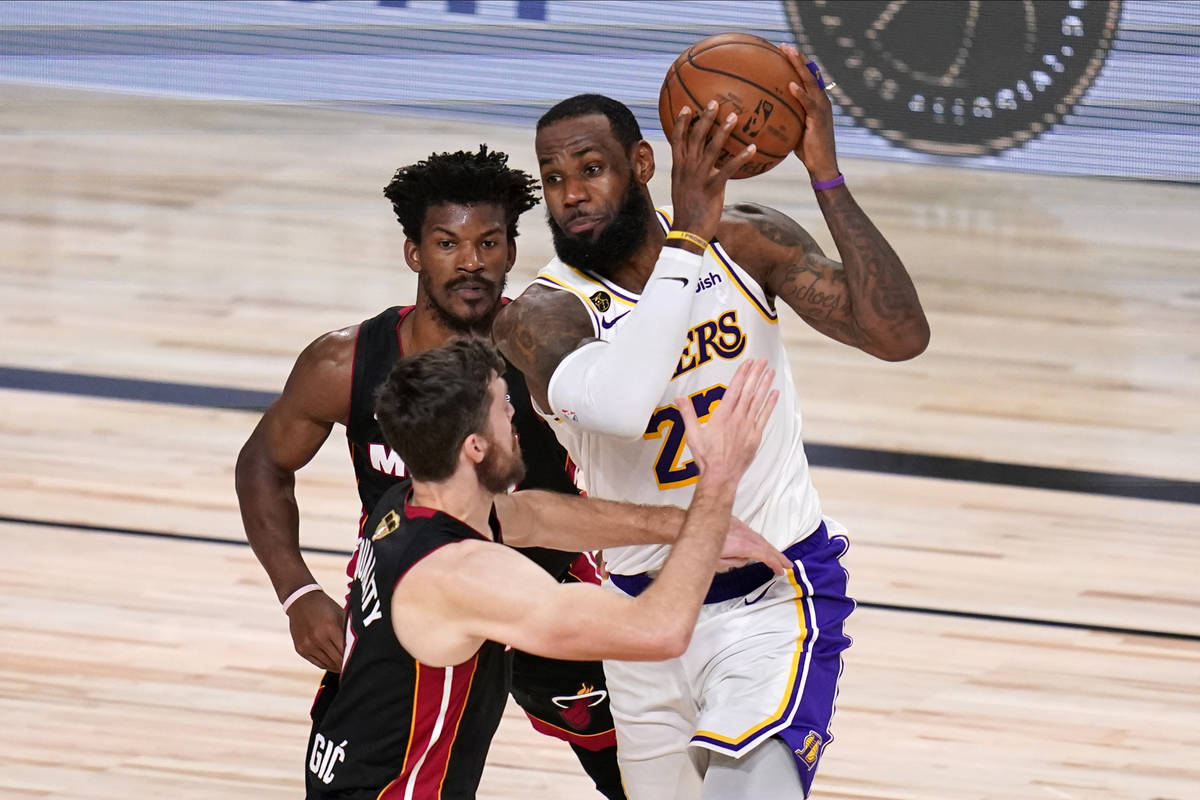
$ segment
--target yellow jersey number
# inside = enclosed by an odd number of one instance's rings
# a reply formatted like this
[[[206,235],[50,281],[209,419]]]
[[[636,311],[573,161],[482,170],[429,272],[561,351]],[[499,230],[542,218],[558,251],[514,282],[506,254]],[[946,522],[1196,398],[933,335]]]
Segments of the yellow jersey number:
[[[653,468],[655,479],[660,489],[676,488],[695,483],[699,477],[699,469],[691,459],[681,463],[686,437],[684,422],[677,406],[669,405],[655,410],[642,437],[648,440],[662,437],[663,441]],[[726,386],[718,384],[691,394],[689,398],[698,419],[702,422],[711,414],[725,393]]]

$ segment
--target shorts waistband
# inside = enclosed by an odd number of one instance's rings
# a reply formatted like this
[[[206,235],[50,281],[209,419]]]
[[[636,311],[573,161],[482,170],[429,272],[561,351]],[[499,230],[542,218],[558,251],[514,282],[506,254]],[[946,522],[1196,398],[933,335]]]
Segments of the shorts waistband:
[[[769,567],[759,561],[742,567],[716,574],[704,599],[705,604],[718,603],[744,596],[771,579],[774,574]],[[789,560],[794,562],[816,549],[828,541],[828,533],[823,520],[810,535],[793,544],[783,551]],[[636,597],[646,590],[655,578],[645,572],[632,575],[609,574],[610,579],[616,587],[628,595]]]

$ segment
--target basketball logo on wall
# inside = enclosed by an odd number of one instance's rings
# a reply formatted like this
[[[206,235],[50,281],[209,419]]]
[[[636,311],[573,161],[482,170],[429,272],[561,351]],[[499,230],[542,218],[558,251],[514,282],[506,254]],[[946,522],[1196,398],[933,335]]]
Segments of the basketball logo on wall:
[[[831,96],[857,123],[909,149],[941,155],[992,155],[1022,144],[1054,126],[1080,100],[1101,69],[1115,33],[1121,2],[1092,0],[987,2],[980,0],[816,0],[784,0],[800,52],[819,62],[827,79],[837,81]]]

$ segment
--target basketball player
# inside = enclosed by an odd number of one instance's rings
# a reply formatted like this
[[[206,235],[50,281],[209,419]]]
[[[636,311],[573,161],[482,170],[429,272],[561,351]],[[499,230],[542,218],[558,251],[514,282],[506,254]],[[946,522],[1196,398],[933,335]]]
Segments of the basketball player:
[[[385,442],[373,413],[373,395],[399,357],[431,349],[462,335],[488,336],[507,276],[515,260],[518,216],[537,203],[535,179],[507,165],[507,155],[481,147],[477,153],[442,153],[398,170],[385,191],[405,232],[404,259],[419,278],[414,305],[388,308],[370,320],[319,336],[301,353],[280,396],[265,413],[239,455],[236,473],[238,495],[247,537],[283,604],[298,654],[329,672],[323,684],[332,688],[344,657],[345,610],[318,586],[299,549],[299,515],[293,490],[295,473],[316,454],[336,422],[345,426],[364,516],[405,473],[404,461]],[[568,741],[590,777],[607,798],[623,798],[604,678],[599,663],[566,663],[515,654],[513,693],[538,730]],[[520,486],[576,492],[564,469],[567,457],[544,423],[530,409],[521,374],[511,368],[505,373],[516,405],[516,424],[529,472]],[[530,553],[554,577],[574,581],[572,574],[587,577],[588,561],[572,554],[543,550]],[[564,716],[565,704],[586,687],[602,700],[577,714]]]
[[[779,393],[769,390],[773,375],[760,360],[737,372],[720,409],[701,427],[693,414],[684,418],[702,474],[686,517],[678,509],[633,507],[548,492],[503,493],[524,474],[501,356],[480,339],[465,339],[400,360],[379,391],[375,409],[387,440],[407,463],[412,482],[389,488],[370,515],[359,543],[349,602],[348,644],[338,692],[315,701],[306,777],[309,800],[387,798],[463,800],[474,797],[488,748],[505,704],[504,642],[548,657],[653,659],[677,655],[685,649],[720,551],[738,478],[751,458]],[[576,547],[583,527],[589,532],[583,544],[598,547],[637,541],[674,541],[675,547],[653,589],[634,600],[584,584],[560,584],[504,543]],[[595,695],[577,698],[580,707],[595,701]],[[588,525],[587,518],[610,524]]]
[[[698,472],[681,423],[692,411],[702,418],[716,405],[740,361],[766,357],[777,373],[783,409],[770,419],[762,447],[738,490],[733,511],[796,562],[794,574],[782,581],[754,565],[716,575],[689,649],[682,657],[651,665],[605,661],[625,789],[633,800],[685,797],[781,798],[806,796],[829,733],[845,638],[841,624],[853,607],[839,560],[847,545],[841,526],[823,516],[803,452],[797,393],[777,323],[777,306],[783,303],[819,332],[888,361],[910,360],[925,349],[930,332],[912,282],[894,251],[854,200],[837,166],[830,101],[791,47],[785,49],[801,81],[790,86],[807,112],[806,128],[795,153],[803,161],[842,262],[827,257],[801,225],[776,210],[752,203],[723,206],[725,180],[747,151],[716,169],[721,146],[737,119],[716,120],[716,102],[698,115],[689,108],[680,113],[671,136],[673,208],[653,211],[646,186],[655,170],[654,155],[628,108],[606,97],[582,94],[555,105],[537,123],[536,150],[557,257],[496,320],[496,341],[508,359],[522,370],[535,400],[578,465],[582,484],[593,497],[685,505],[694,494]],[[605,551],[610,589],[635,597],[655,581],[668,547],[616,547]]]

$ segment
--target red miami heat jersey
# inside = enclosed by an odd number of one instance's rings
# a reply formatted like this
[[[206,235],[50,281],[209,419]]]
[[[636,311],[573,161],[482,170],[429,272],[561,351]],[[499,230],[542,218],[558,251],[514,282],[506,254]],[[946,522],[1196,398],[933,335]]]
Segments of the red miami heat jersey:
[[[500,721],[507,697],[508,679],[504,645],[487,641],[470,659],[450,667],[429,667],[417,661],[401,646],[394,633],[390,606],[394,588],[412,566],[435,549],[468,539],[486,540],[469,526],[440,511],[404,505],[411,486],[405,480],[388,490],[369,518],[359,542],[348,604],[348,631],[344,664],[336,686],[323,687],[314,704],[306,764],[307,799],[316,800],[371,798],[418,800],[462,800],[474,798],[491,740]]]
[[[404,355],[399,323],[414,308],[395,306],[360,324],[356,342],[353,369],[350,415],[346,425],[346,434],[365,516],[386,492],[407,474],[402,460],[387,444],[374,414],[375,392],[386,379],[396,361]],[[533,410],[523,374],[507,362],[505,377],[514,411],[513,424],[518,437],[527,473],[517,489],[543,489],[575,494],[577,490],[567,472],[567,454],[547,425]],[[535,548],[519,548],[521,552],[558,579],[562,579],[578,554]]]

